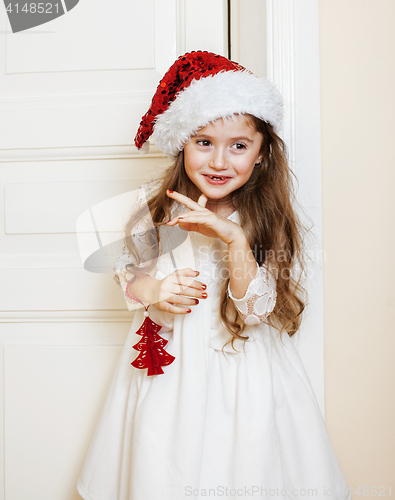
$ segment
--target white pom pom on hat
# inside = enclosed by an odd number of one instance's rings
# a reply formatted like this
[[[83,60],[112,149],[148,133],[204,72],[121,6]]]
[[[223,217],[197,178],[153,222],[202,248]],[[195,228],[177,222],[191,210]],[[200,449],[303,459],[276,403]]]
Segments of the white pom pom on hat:
[[[152,135],[156,145],[168,156],[173,159],[178,155],[190,138],[196,131],[217,119],[230,117],[236,114],[250,114],[270,124],[274,131],[278,134],[282,126],[283,112],[283,99],[275,86],[265,79],[259,78],[238,64],[216,54],[198,51],[180,56],[163,77],[159,84],[149,109],[143,118],[135,138],[135,144],[142,153],[149,149],[148,138]]]

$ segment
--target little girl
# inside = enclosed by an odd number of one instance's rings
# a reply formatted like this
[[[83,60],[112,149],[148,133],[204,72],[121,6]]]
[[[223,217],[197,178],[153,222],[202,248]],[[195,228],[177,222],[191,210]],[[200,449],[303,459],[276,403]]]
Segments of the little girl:
[[[141,186],[139,202],[126,226],[124,251],[115,268],[130,311],[138,307],[78,483],[78,492],[85,500],[176,500],[208,497],[343,500],[351,497],[328,437],[325,424],[291,336],[298,330],[305,302],[295,269],[301,265],[301,227],[292,207],[292,181],[283,142],[278,135],[282,118],[282,98],[269,82],[258,78],[243,67],[219,55],[197,51],[180,56],[161,80],[150,108],[142,120],[134,142],[139,149],[147,149],[151,133],[157,146],[175,161],[160,180]]]

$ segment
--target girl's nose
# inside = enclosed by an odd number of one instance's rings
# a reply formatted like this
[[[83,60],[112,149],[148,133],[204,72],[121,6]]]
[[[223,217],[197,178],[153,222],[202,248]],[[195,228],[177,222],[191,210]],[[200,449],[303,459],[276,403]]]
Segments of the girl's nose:
[[[226,168],[226,157],[225,153],[222,149],[218,149],[213,152],[213,155],[210,162],[210,167],[219,170]]]

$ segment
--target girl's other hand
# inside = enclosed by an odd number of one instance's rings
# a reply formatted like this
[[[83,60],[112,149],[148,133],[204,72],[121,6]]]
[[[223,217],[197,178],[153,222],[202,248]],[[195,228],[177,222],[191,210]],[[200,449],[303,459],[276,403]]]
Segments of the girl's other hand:
[[[173,272],[161,280],[157,280],[158,284],[156,292],[158,300],[155,303],[155,307],[160,310],[176,314],[185,314],[191,312],[190,306],[199,305],[199,299],[203,299],[207,298],[206,285],[200,282],[195,279],[199,273],[189,268],[185,268]]]
[[[181,229],[197,232],[209,237],[216,237],[220,239],[228,245],[245,236],[243,229],[236,223],[205,208],[208,200],[204,193],[200,196],[198,202],[195,202],[186,196],[176,192],[167,190],[167,195],[171,198],[186,206],[190,210],[171,220],[167,224],[169,227],[178,224]]]

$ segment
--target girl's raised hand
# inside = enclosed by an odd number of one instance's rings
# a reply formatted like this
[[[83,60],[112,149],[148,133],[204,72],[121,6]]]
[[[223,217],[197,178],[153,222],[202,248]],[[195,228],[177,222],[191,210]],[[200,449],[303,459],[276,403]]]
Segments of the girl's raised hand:
[[[171,198],[186,206],[190,210],[171,220],[167,224],[169,227],[178,224],[181,229],[197,232],[209,237],[219,237],[225,244],[230,244],[237,240],[242,234],[244,237],[244,232],[240,226],[232,221],[205,208],[207,203],[207,198],[203,193],[199,198],[197,203],[186,196],[173,191],[167,190],[167,195]]]

